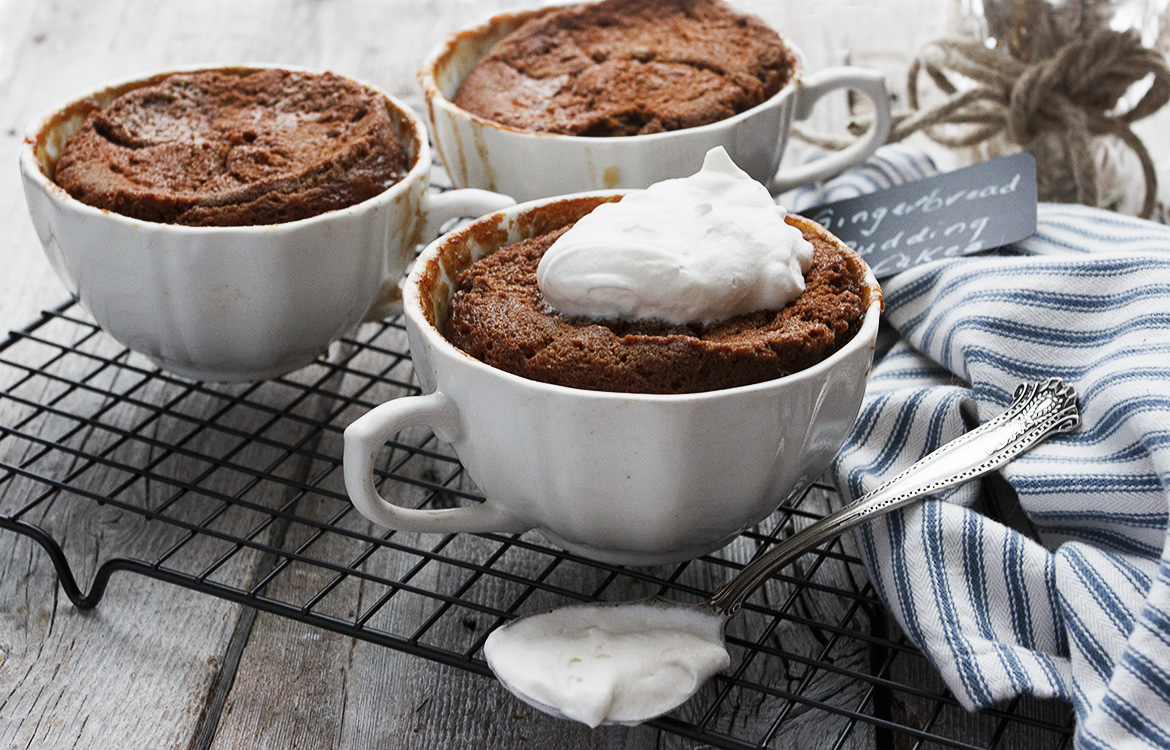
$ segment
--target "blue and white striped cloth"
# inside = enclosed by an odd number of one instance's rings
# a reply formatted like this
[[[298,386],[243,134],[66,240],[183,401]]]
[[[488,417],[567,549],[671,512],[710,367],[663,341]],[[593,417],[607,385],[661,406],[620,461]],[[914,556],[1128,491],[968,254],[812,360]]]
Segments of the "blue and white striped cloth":
[[[1170,549],[1166,540],[1170,501],[1170,227],[1081,206],[1041,204],[1036,235],[992,255],[947,260],[913,269],[884,282],[888,318],[901,339],[873,370],[855,430],[833,467],[843,498],[854,499],[977,422],[985,421],[1006,408],[1017,384],[1058,375],[1080,393],[1083,425],[1076,433],[1050,440],[1002,470],[1041,539],[1041,544],[972,509],[986,488],[974,483],[869,524],[857,536],[875,587],[907,634],[927,654],[965,707],[983,707],[1022,693],[1066,699],[1076,706],[1078,748],[1170,747]],[[934,174],[936,168],[922,152],[903,146],[885,147],[861,169],[795,195],[793,210]]]

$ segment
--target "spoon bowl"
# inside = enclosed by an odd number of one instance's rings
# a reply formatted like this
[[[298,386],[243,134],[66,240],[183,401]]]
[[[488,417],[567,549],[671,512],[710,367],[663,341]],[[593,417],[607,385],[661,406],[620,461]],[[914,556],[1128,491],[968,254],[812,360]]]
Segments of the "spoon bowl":
[[[602,723],[634,725],[671,711],[695,693],[712,675],[728,666],[731,660],[722,639],[726,616],[707,603],[685,604],[656,597],[633,602],[577,604],[519,618],[493,632],[483,647],[488,664],[508,690],[536,708],[560,717],[577,720],[595,727]]]

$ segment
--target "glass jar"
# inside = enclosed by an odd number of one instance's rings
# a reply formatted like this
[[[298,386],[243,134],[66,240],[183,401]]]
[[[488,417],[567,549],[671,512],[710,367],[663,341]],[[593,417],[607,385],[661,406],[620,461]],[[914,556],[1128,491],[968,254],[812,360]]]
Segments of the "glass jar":
[[[960,0],[960,24],[970,33],[990,47],[1002,49],[1023,62],[1047,59],[1067,42],[1087,39],[1100,30],[1138,31],[1145,46],[1153,48],[1158,45],[1164,16],[1170,4],[1170,0]]]
[[[1137,31],[1145,47],[1166,50],[1166,15],[1170,0],[958,0],[957,26],[962,34],[982,41],[988,48],[1000,50],[1025,63],[1034,63],[1053,57],[1065,44],[1089,39],[1102,30]],[[1092,138],[1092,155],[1097,168],[1097,202],[1099,206],[1131,214],[1140,214],[1145,196],[1145,182],[1139,158],[1114,135],[1101,135]],[[1074,202],[1077,194],[1066,144],[1057,132],[1039,137],[1028,147],[1036,158],[1040,200]],[[1021,146],[1011,142],[1004,131],[959,157],[960,161],[970,163],[1021,151]],[[1120,100],[1115,111],[1124,112],[1135,105],[1150,87],[1150,80],[1136,83]]]

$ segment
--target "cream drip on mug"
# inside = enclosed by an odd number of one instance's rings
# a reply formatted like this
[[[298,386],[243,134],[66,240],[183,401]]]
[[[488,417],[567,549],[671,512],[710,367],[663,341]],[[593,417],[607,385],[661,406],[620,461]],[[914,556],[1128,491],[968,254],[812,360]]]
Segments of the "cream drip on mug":
[[[804,291],[804,278],[811,264],[813,249],[798,229],[785,223],[786,210],[774,202],[768,190],[735,165],[722,146],[708,150],[701,170],[690,177],[661,181],[644,190],[629,193],[619,202],[599,205],[552,244],[537,266],[537,283],[546,301],[562,314],[598,318],[659,319],[678,324],[710,322],[764,309],[781,309]]]

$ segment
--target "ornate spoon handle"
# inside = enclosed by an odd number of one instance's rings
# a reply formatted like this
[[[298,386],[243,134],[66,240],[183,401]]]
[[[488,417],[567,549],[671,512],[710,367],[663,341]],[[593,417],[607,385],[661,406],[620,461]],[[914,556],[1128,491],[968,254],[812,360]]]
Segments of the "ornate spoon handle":
[[[1059,379],[1052,378],[1044,382],[1019,385],[1009,408],[994,419],[942,446],[863,497],[788,538],[748,565],[712,596],[709,604],[728,618],[737,613],[748,595],[794,558],[856,526],[910,503],[921,497],[965,482],[999,468],[1052,434],[1070,432],[1080,424],[1076,391]]]

